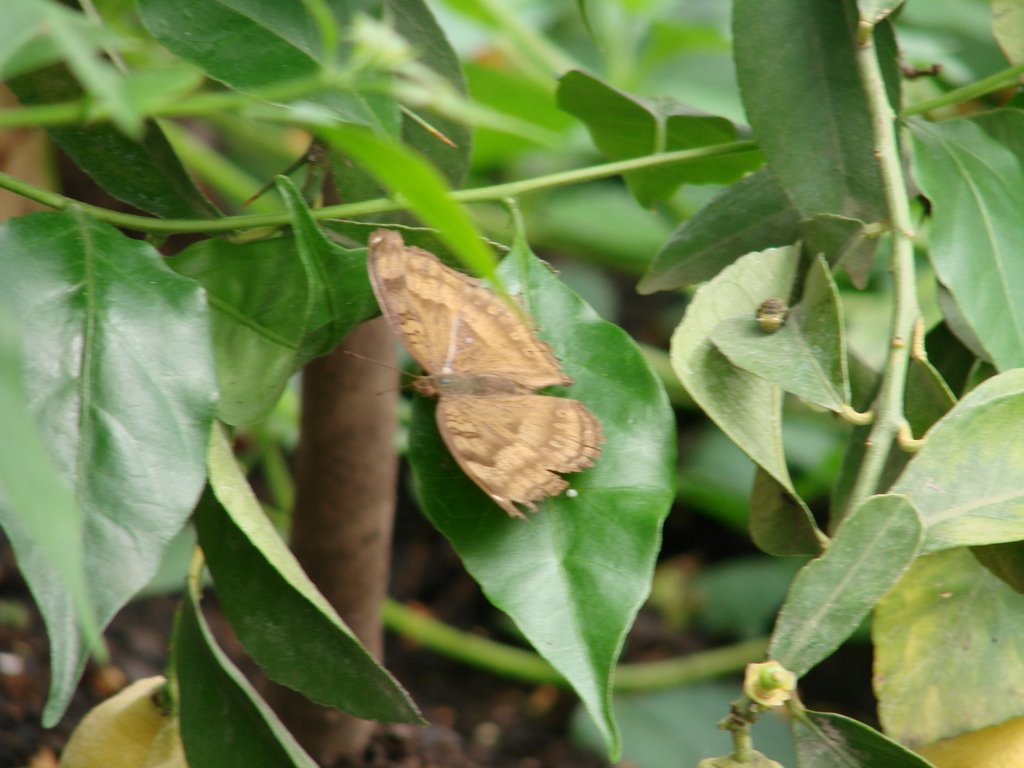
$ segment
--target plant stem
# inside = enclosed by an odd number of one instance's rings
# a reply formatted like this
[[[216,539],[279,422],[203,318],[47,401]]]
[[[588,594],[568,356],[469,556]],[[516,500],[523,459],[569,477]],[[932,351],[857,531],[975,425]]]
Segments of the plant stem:
[[[757,145],[750,141],[739,141],[702,148],[663,153],[587,167],[509,183],[451,192],[451,200],[462,203],[495,201],[532,192],[591,181],[642,169],[695,161],[711,157],[755,151]],[[7,174],[0,173],[0,187],[60,211],[75,205],[94,218],[118,226],[147,233],[224,232],[254,228],[283,226],[291,223],[288,213],[253,214],[211,219],[165,219],[121,213],[76,201],[59,194],[40,189]],[[407,205],[387,197],[355,203],[323,207],[310,212],[316,220],[347,218],[404,210]]]
[[[873,125],[875,157],[878,161],[892,236],[891,270],[893,277],[893,310],[890,335],[890,347],[878,394],[873,407],[874,419],[861,465],[847,504],[847,511],[853,510],[866,498],[876,492],[894,439],[906,422],[903,411],[903,404],[907,370],[914,326],[920,314],[915,287],[912,222],[896,134],[896,117],[888,100],[869,28],[863,36],[857,54],[858,67],[863,81]]]
[[[1018,84],[1021,76],[1024,72],[1024,62],[1000,71],[980,80],[950,91],[941,95],[910,106],[902,110],[902,116],[911,116],[925,113],[942,107],[977,98],[997,90]]]
[[[455,660],[490,671],[504,677],[534,684],[549,684],[568,687],[566,680],[546,661],[532,652],[462,631],[388,598],[383,605],[382,615],[386,626],[401,635]],[[742,670],[751,661],[763,658],[767,647],[767,638],[761,638],[678,658],[661,661],[620,665],[616,669],[614,684],[616,691],[654,690],[682,685]]]

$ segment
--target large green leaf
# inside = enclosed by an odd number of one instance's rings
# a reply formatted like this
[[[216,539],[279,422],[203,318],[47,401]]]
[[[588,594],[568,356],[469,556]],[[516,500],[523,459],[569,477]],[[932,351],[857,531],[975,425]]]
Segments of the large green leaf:
[[[100,626],[104,626],[121,606],[148,581],[157,568],[163,548],[183,526],[205,482],[205,447],[212,416],[215,390],[206,301],[200,286],[168,269],[159,254],[147,244],[127,238],[109,226],[72,213],[36,214],[9,221],[0,231],[0,295],[18,317],[30,346],[25,349],[25,385],[33,412],[54,461],[71,489],[84,521],[82,545],[88,592]],[[63,711],[86,661],[69,598],[53,572],[25,573],[46,619],[53,650],[51,694],[43,719],[52,724]]]
[[[569,477],[572,493],[546,499],[528,521],[510,519],[458,469],[438,434],[430,401],[416,401],[410,433],[410,457],[423,506],[433,523],[446,535],[493,604],[509,614],[532,644],[575,688],[599,727],[613,757],[619,753],[618,738],[610,707],[611,674],[626,633],[648,591],[660,540],[660,527],[673,497],[674,423],[665,393],[633,343],[617,326],[602,321],[520,243],[499,268],[507,283],[519,285],[527,309],[575,382],[568,394],[584,402],[602,423],[606,443],[594,467]]]
[[[774,629],[768,655],[800,677],[837,649],[862,622],[881,598],[909,568],[919,548],[922,536],[921,522],[912,506],[904,496],[875,496],[870,498],[842,522],[825,554],[807,564],[794,579]]]
[[[1020,439],[1024,425],[1024,369],[1015,369],[989,379],[972,391],[927,433],[925,446],[913,457],[891,491],[908,496],[926,524],[925,552],[958,546],[977,545],[1024,539],[1024,444]]]
[[[179,695],[179,715],[181,736],[189,768],[316,768],[316,764],[295,740],[270,708],[217,644],[201,612],[198,588],[190,588],[177,619],[172,642]]]
[[[202,283],[207,292],[212,310],[214,354],[221,393],[217,415],[228,424],[246,424],[262,419],[272,408],[292,375],[311,358],[329,351],[356,325],[377,313],[366,273],[364,249],[349,250],[326,239],[319,230],[294,187],[284,179],[278,184],[293,217],[292,234],[243,244],[216,239],[200,241],[169,260],[175,270]]]
[[[712,330],[711,339],[715,346],[735,365],[754,374],[811,403],[839,413],[850,402],[850,387],[846,364],[843,320],[839,295],[827,263],[820,257],[813,262],[807,275],[803,295],[799,304],[789,311],[782,327],[773,333],[764,333],[753,317],[735,316],[725,319]]]
[[[872,634],[875,647],[875,684],[879,705],[879,716],[887,733],[899,741],[915,746],[995,724],[1024,713],[1020,682],[1024,677],[1024,598],[982,567],[965,549],[955,549],[921,558],[899,584],[877,606]]]
[[[735,125],[723,118],[702,114],[670,101],[657,101],[627,94],[582,71],[573,70],[560,77],[557,97],[559,107],[586,123],[596,147],[611,160],[622,160],[662,152],[729,143],[738,139]],[[627,173],[624,178],[638,201],[646,207],[670,197],[681,184],[730,184],[763,163],[759,152],[747,152],[684,164]]]
[[[130,138],[111,124],[84,124],[50,128],[49,133],[61,148],[98,184],[113,196],[145,211],[167,218],[208,217],[215,214],[215,209],[197,188],[177,157],[159,126],[152,120],[143,123],[140,139]],[[82,89],[64,65],[56,65],[11,79],[7,84],[25,107],[72,100],[82,97]]]
[[[187,248],[168,262],[175,270],[203,285],[208,295],[211,311],[213,349],[220,392],[217,408],[218,418],[232,425],[251,423],[264,417],[273,407],[291,376],[298,368],[299,351],[307,329],[310,286],[293,238],[282,236],[243,244],[216,239],[203,240]]]
[[[671,357],[673,368],[683,385],[706,414],[746,453],[795,496],[783,453],[781,438],[781,390],[776,385],[736,367],[713,345],[709,337],[713,329],[726,319],[733,317],[747,317],[753,322],[757,308],[764,300],[775,297],[785,300],[789,297],[799,260],[799,250],[793,246],[748,254],[741,258],[696,292],[683,320],[674,333],[671,344]]]
[[[880,173],[873,155],[873,132],[865,94],[856,63],[856,36],[857,12],[852,0],[736,0],[733,7],[733,31],[736,66],[743,102],[756,139],[778,181],[805,219],[820,213],[837,214],[869,223],[885,219]]]
[[[1019,298],[1024,290],[1024,264],[1018,256],[1024,248],[1024,224],[1019,213],[1024,207],[1024,175],[1019,154],[992,136],[1001,126],[1006,132],[1024,127],[1024,114],[1018,110],[1002,110],[998,116],[989,118],[984,128],[970,120],[952,120],[939,123],[911,121],[914,177],[933,205],[929,253],[939,279],[952,293],[960,310],[999,370],[1024,366],[1024,313]]]
[[[356,638],[310,580],[271,525],[234,457],[224,429],[215,429],[210,441],[210,483],[213,495],[205,496],[195,517],[199,541],[213,576],[219,601],[244,646],[272,680],[297,690],[318,703],[338,708],[365,719],[422,723],[416,708],[403,689]]]
[[[83,524],[81,511],[77,505],[68,483],[55,466],[47,449],[45,437],[33,419],[28,394],[24,387],[22,341],[18,320],[0,304],[0,424],[4,425],[4,439],[0,441],[0,526],[18,554],[20,567],[32,589],[38,589],[43,582],[50,582],[69,595],[86,645],[92,646],[99,637],[87,589],[81,540]]]
[[[742,255],[772,247],[788,245],[798,240],[800,215],[768,169],[762,169],[735,183],[682,223],[656,255],[638,288],[643,293],[679,288],[711,278]]]
[[[171,51],[202,68],[212,77],[238,90],[246,91],[277,82],[315,75],[337,51],[324,52],[323,45],[333,30],[324,30],[302,0],[279,0],[269,3],[258,0],[180,0],[172,4],[161,0],[137,0],[142,19],[151,34]],[[397,103],[389,95],[362,93],[334,88],[307,99],[329,109],[339,120],[372,126],[377,130],[395,136],[399,134],[400,122]],[[326,0],[332,14],[327,24],[335,26],[334,32],[349,25],[354,4],[345,0]]]
[[[799,768],[927,768],[931,768],[929,762],[879,732],[856,720],[839,714],[805,711],[791,721]]]

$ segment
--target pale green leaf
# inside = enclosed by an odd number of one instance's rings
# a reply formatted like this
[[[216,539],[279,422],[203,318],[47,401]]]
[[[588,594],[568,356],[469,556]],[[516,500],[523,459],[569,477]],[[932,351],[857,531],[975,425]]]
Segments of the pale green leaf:
[[[879,716],[887,733],[904,744],[919,745],[992,725],[1024,713],[1019,686],[1024,673],[1024,598],[982,567],[966,549],[955,549],[921,558],[897,586],[885,596],[876,609],[872,633],[875,649],[875,691],[879,701]]]

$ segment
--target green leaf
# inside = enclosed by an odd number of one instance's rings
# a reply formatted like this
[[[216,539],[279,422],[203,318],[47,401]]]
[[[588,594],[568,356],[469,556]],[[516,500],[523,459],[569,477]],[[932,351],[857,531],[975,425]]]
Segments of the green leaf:
[[[450,541],[491,602],[510,616],[531,643],[573,686],[596,721],[614,760],[620,749],[610,706],[611,674],[627,630],[648,592],[660,539],[660,527],[673,498],[674,437],[670,407],[660,383],[648,369],[634,343],[618,327],[602,321],[519,242],[499,269],[506,282],[520,285],[526,307],[575,382],[568,394],[584,402],[601,421],[606,441],[594,467],[569,477],[574,494],[548,498],[528,521],[510,519],[458,468],[439,437],[430,402],[419,398],[414,405],[409,454],[423,508],[434,524]]]
[[[875,691],[879,701],[879,716],[887,734],[913,747],[992,725],[1022,714],[1019,683],[1024,675],[1024,617],[1021,596],[978,564],[966,549],[955,549],[921,558],[899,584],[877,606],[872,633],[875,647]]]
[[[789,297],[799,260],[798,248],[788,247],[767,250],[743,256],[696,292],[683,320],[674,332],[671,343],[671,361],[677,376],[698,405],[738,446],[795,497],[781,444],[781,389],[767,381],[734,366],[712,343],[709,336],[713,329],[726,318],[737,316],[754,317],[758,305],[769,297]]]
[[[908,570],[917,554],[922,538],[921,522],[909,500],[899,496],[872,496],[841,522],[826,553],[807,564],[794,579],[773,631],[768,656],[800,677],[834,652],[857,628],[879,600]]]
[[[1019,0],[992,0],[991,4],[992,16],[992,31],[999,46],[1011,64],[1018,64],[1024,61],[1024,4]]]
[[[4,306],[0,304],[0,424],[4,425],[4,439],[0,441],[0,525],[18,555],[18,567],[33,591],[48,583],[70,596],[75,621],[82,631],[84,646],[95,647],[100,635],[87,589],[82,548],[82,515],[65,477],[58,471],[47,448],[45,437],[34,421],[23,377],[23,342],[18,321]],[[37,602],[42,602],[43,596],[36,595]]]
[[[181,736],[189,768],[317,768],[316,764],[306,753],[252,686],[218,646],[201,612],[197,590],[190,588],[177,619],[172,644],[179,694],[179,715]]]
[[[142,20],[150,34],[174,53],[204,69],[210,76],[242,92],[275,83],[315,75],[325,63],[321,32],[301,0],[278,0],[270,4],[259,0],[180,0],[172,4],[159,0],[138,0]],[[384,133],[397,137],[400,127],[398,105],[390,95],[361,93],[332,88],[305,100],[327,108],[338,120],[371,126]],[[338,27],[350,26],[351,4],[342,0],[328,0]]]
[[[424,0],[386,0],[386,6],[390,11],[397,31],[412,45],[418,56],[417,61],[444,79],[459,94],[465,94],[466,86],[458,57]],[[449,145],[427,130],[417,121],[403,114],[401,135],[404,143],[421,153],[442,173],[449,184],[457,185],[462,182],[468,169],[473,148],[473,133],[468,125],[440,114],[426,106],[417,106],[417,112],[456,146]]]
[[[452,201],[449,189],[441,174],[418,153],[400,144],[377,137],[364,130],[344,126],[317,128],[317,132],[335,148],[352,156],[383,185],[400,196],[424,223],[439,230],[439,235],[451,251],[476,273],[489,278],[495,275],[495,261],[493,255],[481,239],[465,209]]]
[[[1000,371],[1024,366],[1024,311],[1018,298],[1024,291],[1024,266],[1018,256],[1024,248],[1024,225],[1019,214],[1024,207],[1024,176],[1019,157],[973,121],[960,119],[936,123],[910,120],[914,177],[933,206],[929,254],[939,279],[952,293],[965,318]],[[1024,114],[1016,110],[1002,110],[1003,119],[1024,128]]]
[[[791,721],[799,768],[834,768],[841,766],[852,768],[931,768],[931,763],[881,733],[854,719],[833,713],[823,713],[806,710]]]
[[[811,403],[836,412],[841,412],[851,399],[846,363],[842,313],[838,292],[826,262],[820,256],[812,265],[808,273],[801,302],[789,312],[784,324],[776,333],[764,333],[753,316],[733,316],[725,319],[711,331],[711,341],[734,365],[752,373]]]
[[[875,223],[885,218],[880,173],[873,155],[872,128],[866,98],[856,62],[856,11],[851,0],[736,0],[733,12],[733,35],[737,75],[746,112],[755,137],[777,179],[805,219],[824,212]]]
[[[223,429],[215,429],[210,442],[210,483],[213,495],[206,495],[197,512],[196,523],[201,546],[214,579],[219,602],[243,645],[272,680],[296,690],[318,703],[344,710],[361,718],[394,722],[424,722],[406,692],[364,647],[313,584],[270,524],[232,453],[231,446]]]
[[[819,214],[811,218],[800,222],[799,231],[807,249],[813,254],[823,254],[830,265],[844,267],[855,287],[861,289],[866,288],[879,242],[877,237],[867,237],[865,222],[832,214]]]
[[[732,142],[737,139],[735,125],[723,118],[701,114],[669,100],[653,100],[629,95],[582,71],[573,70],[560,77],[557,95],[558,106],[586,124],[597,148],[611,160],[623,160],[662,152],[695,148]],[[760,153],[746,153],[627,173],[625,179],[632,193],[643,206],[648,207],[671,196],[681,184],[729,184],[763,164]]]
[[[57,63],[64,55],[58,43],[49,33],[55,23],[68,27],[85,49],[94,51],[105,45],[114,46],[119,41],[109,29],[89,22],[84,15],[51,0],[4,0],[4,23],[0,30],[0,79],[9,79],[41,67]]]
[[[1023,445],[1019,438],[1024,424],[1024,369],[1017,369],[990,378],[967,395],[927,433],[925,446],[913,457],[891,492],[908,495],[926,525],[925,553],[957,546],[997,543],[1024,539],[1024,476],[1019,469],[1024,464]]]
[[[246,424],[260,420],[272,409],[291,376],[309,360],[332,349],[354,326],[378,313],[365,271],[365,249],[350,250],[330,242],[320,232],[291,183],[281,180],[278,185],[294,219],[292,234],[248,243],[233,243],[215,238],[198,242],[171,259],[169,263],[178,272],[200,282],[206,288],[212,310],[213,345],[221,394],[218,404],[218,417],[230,424]]]
[[[283,236],[242,244],[216,239],[203,240],[190,246],[169,261],[170,266],[181,274],[198,282],[205,288],[211,308],[212,342],[220,395],[217,406],[217,416],[228,424],[246,424],[260,420],[272,409],[291,376],[299,367],[299,352],[307,329],[310,287],[293,238]]]
[[[278,177],[277,183],[278,190],[285,201],[292,219],[292,229],[297,253],[307,277],[310,293],[310,316],[305,328],[301,355],[297,361],[299,368],[314,357],[328,353],[359,323],[376,315],[378,311],[366,270],[364,249],[346,249],[328,240],[312,217],[303,197],[287,177]]]
[[[167,218],[207,218],[216,214],[214,207],[197,188],[171,147],[159,126],[154,121],[145,121],[139,140],[130,138],[110,124],[86,124],[63,127],[52,127],[47,130],[59,146],[98,184],[113,196],[145,211]],[[24,106],[36,106],[82,98],[82,90],[64,65],[39,70],[6,82]]]
[[[110,226],[71,213],[34,214],[9,221],[0,231],[0,297],[19,319],[31,346],[25,349],[24,379],[34,417],[50,453],[82,512],[84,525],[82,546],[89,596],[101,628],[149,580],[157,568],[163,548],[183,526],[205,482],[205,448],[215,396],[208,313],[201,287],[166,268],[160,255],[148,244],[127,238]],[[63,713],[86,660],[69,595],[50,576],[27,574],[48,625],[52,646],[52,684],[43,722],[51,724]]]
[[[799,214],[768,170],[762,169],[735,183],[682,223],[656,255],[638,288],[644,294],[679,288],[711,278],[744,254],[793,243],[798,239]]]
[[[750,494],[748,526],[752,542],[764,552],[777,556],[805,554],[815,555],[820,553],[827,538],[819,529],[809,508],[794,492],[789,491],[764,469],[758,467]]]
[[[908,365],[904,399],[904,414],[915,436],[922,436],[943,416],[955,405],[956,399],[936,369],[925,359],[911,357]]]

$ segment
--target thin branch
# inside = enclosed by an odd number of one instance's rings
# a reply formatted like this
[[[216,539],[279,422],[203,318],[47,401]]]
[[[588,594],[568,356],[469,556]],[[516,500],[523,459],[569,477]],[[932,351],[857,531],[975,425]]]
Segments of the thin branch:
[[[639,170],[695,161],[711,157],[755,151],[758,147],[752,141],[739,141],[709,147],[669,152],[587,167],[509,183],[452,192],[451,199],[462,204],[494,201],[552,188],[597,180]],[[0,173],[0,187],[60,211],[75,205],[94,218],[117,226],[147,233],[226,232],[256,228],[285,226],[291,222],[288,213],[252,214],[209,219],[165,219],[122,213],[76,201],[72,199],[34,186],[7,174]],[[316,220],[340,219],[406,210],[408,205],[385,197],[361,202],[323,207],[310,212]]]
[[[1024,62],[1000,71],[980,80],[950,91],[937,97],[916,103],[902,110],[902,116],[912,116],[926,113],[933,110],[971,100],[979,98],[992,92],[1020,84],[1021,77],[1024,73]]]
[[[535,684],[551,684],[568,688],[568,683],[549,663],[533,652],[459,630],[410,607],[389,599],[384,602],[382,614],[386,626],[402,636],[455,660],[484,669],[507,678]],[[749,662],[763,659],[767,648],[767,637],[661,661],[618,665],[615,670],[614,685],[616,691],[656,690],[683,685],[742,670]]]
[[[888,217],[892,234],[892,249],[890,267],[893,277],[893,309],[888,356],[878,395],[873,407],[874,421],[866,446],[863,459],[850,495],[847,510],[853,510],[866,498],[876,492],[893,442],[906,423],[903,407],[907,371],[915,323],[920,315],[915,287],[912,220],[896,135],[896,117],[888,101],[869,25],[862,21],[861,38],[857,56],[858,67],[863,81],[873,125],[874,153],[879,165]]]

